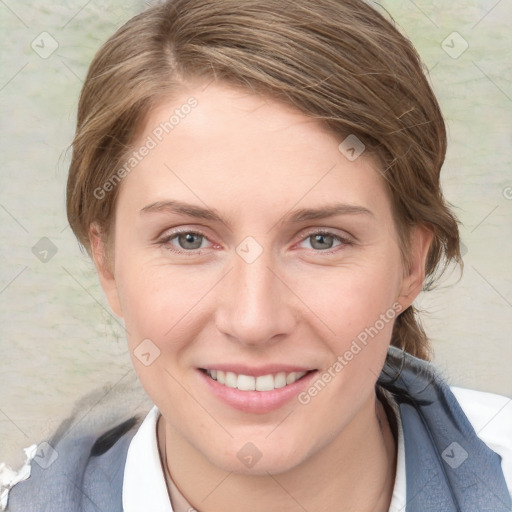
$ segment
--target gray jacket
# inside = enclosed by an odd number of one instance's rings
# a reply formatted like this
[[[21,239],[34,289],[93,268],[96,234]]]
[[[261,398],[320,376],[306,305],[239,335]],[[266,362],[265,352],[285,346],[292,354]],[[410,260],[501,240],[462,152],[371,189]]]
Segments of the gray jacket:
[[[479,439],[448,386],[428,363],[415,358],[391,346],[386,362],[378,381],[379,386],[392,393],[399,406],[405,446],[407,498],[406,512],[511,512],[512,503],[501,467],[501,458]],[[60,428],[48,444],[58,452],[58,458],[45,469],[40,464],[32,463],[30,478],[14,486],[10,491],[7,511],[16,512],[122,512],[122,485],[128,447],[143,418],[126,414],[117,425],[98,435],[98,425],[88,433],[86,429],[72,435],[64,428]]]

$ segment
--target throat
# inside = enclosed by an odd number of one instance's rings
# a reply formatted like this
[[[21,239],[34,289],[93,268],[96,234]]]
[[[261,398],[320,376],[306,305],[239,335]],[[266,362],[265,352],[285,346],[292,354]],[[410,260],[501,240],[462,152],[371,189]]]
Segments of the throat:
[[[170,503],[171,507],[174,512],[189,512],[193,510],[197,512],[200,512],[199,509],[193,508],[178,488],[176,484],[171,477],[167,459],[165,422],[161,416],[160,416],[157,423],[157,442],[162,470],[165,480]]]

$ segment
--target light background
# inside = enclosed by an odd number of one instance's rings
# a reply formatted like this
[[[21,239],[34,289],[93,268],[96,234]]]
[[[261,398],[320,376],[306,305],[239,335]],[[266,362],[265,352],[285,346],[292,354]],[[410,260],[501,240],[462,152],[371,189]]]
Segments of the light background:
[[[69,153],[65,151],[72,139],[78,95],[90,61],[99,45],[122,23],[145,6],[143,1],[113,2],[72,0],[59,2],[0,0],[1,45],[0,108],[1,113],[0,236],[0,460],[17,467],[23,460],[22,448],[44,439],[69,412],[79,397],[102,386],[106,395],[117,386],[132,381],[134,374],[121,327],[110,313],[91,263],[80,251],[65,218],[65,185]],[[454,275],[435,291],[422,295],[417,304],[426,311],[422,318],[435,347],[435,362],[453,385],[512,395],[510,330],[512,313],[512,72],[511,67],[512,27],[512,1],[392,0],[380,2],[416,46],[428,70],[447,122],[449,134],[449,151],[443,174],[444,191],[461,221],[465,272],[459,283]],[[52,255],[51,246],[41,238],[47,237],[58,251]],[[47,56],[55,42],[59,47]]]

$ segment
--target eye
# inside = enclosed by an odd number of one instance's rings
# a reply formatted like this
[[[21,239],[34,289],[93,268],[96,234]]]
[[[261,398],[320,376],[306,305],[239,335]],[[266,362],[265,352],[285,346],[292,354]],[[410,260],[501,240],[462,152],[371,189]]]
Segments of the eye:
[[[301,244],[309,243],[309,247],[305,248],[310,248],[316,251],[327,251],[334,248],[345,245],[351,245],[352,241],[348,239],[334,234],[326,231],[318,231],[309,234],[301,243],[300,246],[305,247]]]
[[[192,231],[177,232],[179,233],[170,234],[162,239],[159,244],[175,252],[190,252],[201,249],[206,248],[208,240],[207,240],[206,236],[201,233]]]
[[[184,249],[190,249],[192,250],[201,248],[204,238],[201,234],[195,233],[180,233],[174,237],[177,241],[180,247]]]

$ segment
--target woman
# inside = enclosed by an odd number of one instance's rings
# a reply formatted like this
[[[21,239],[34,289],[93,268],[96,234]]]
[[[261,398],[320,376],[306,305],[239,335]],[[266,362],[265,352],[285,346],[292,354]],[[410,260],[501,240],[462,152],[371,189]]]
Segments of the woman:
[[[151,8],[128,22],[101,48],[91,66],[81,96],[67,191],[68,220],[78,239],[92,257],[111,309],[124,320],[130,353],[140,382],[155,405],[143,422],[127,413],[114,428],[62,429],[48,443],[58,456],[50,465],[30,465],[30,477],[10,489],[8,510],[289,511],[502,511],[512,509],[508,488],[512,487],[510,426],[500,410],[501,397],[463,390],[451,390],[428,364],[429,343],[415,315],[413,301],[451,261],[460,263],[457,222],[441,195],[439,175],[446,151],[446,132],[441,112],[412,45],[375,10],[360,0],[276,1],[176,0]],[[493,422],[479,437],[473,427],[485,406],[497,412]]]

